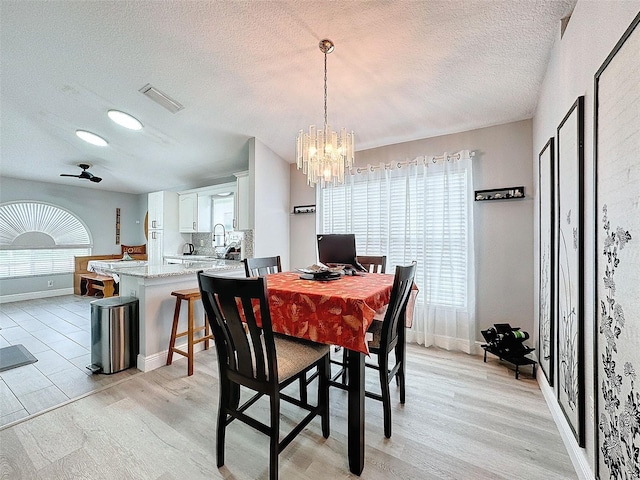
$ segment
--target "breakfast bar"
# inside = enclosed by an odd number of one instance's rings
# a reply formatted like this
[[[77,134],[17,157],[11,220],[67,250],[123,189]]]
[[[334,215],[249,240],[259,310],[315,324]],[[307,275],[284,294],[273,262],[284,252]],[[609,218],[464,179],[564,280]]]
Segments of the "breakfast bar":
[[[197,272],[201,270],[222,275],[244,277],[244,268],[242,262],[226,260],[215,260],[206,262],[196,262],[188,264],[151,265],[123,268],[113,266],[108,272],[119,276],[119,287],[121,295],[139,298],[139,334],[140,342],[136,368],[145,372],[158,368],[166,364],[171,334],[176,297],[172,296],[172,291],[197,288]],[[195,316],[199,318],[204,315],[202,304],[198,301],[195,306]],[[180,313],[181,330],[186,330],[187,312]]]

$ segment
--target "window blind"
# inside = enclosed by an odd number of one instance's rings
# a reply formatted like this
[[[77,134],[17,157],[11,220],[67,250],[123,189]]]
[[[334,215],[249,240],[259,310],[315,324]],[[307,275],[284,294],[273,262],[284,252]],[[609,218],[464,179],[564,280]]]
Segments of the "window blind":
[[[70,212],[59,207],[41,202],[13,202],[0,205],[0,278],[46,275],[74,272],[74,256],[91,255],[91,244],[89,232],[81,221]]]
[[[417,263],[416,278],[425,279],[417,302],[465,309],[467,302],[468,201],[467,175],[465,170],[457,173],[404,176],[395,176],[382,173],[377,176],[355,176],[350,183],[325,188],[320,191],[319,227],[323,233],[355,233],[357,252],[362,255],[387,255],[387,273],[393,273],[396,265],[406,265],[415,259]]]

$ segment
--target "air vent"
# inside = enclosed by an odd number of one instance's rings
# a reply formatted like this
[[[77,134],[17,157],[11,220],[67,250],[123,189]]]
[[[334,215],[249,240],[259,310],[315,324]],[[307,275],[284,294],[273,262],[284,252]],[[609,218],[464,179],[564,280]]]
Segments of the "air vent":
[[[142,93],[152,100],[168,110],[173,113],[176,113],[185,107],[179,103],[149,84],[147,84],[139,90]]]

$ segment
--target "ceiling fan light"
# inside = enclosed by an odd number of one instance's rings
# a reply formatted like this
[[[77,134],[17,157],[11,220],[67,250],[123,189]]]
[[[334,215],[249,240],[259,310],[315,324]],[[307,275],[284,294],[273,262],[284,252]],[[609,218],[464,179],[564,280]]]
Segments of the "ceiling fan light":
[[[141,130],[143,127],[142,123],[134,117],[124,112],[117,110],[112,110],[107,111],[107,114],[112,121],[121,126],[133,130]]]
[[[84,130],[76,130],[76,135],[81,139],[88,143],[98,146],[107,146],[108,142],[104,138],[97,135],[91,132]]]

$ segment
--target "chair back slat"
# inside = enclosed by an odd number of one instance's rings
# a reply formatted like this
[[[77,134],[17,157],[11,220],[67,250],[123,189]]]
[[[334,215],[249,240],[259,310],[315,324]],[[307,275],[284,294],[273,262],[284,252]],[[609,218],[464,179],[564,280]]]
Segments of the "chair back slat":
[[[253,278],[237,278],[221,277],[199,272],[198,279],[204,308],[210,320],[218,353],[221,377],[236,374],[250,380],[267,384],[273,381],[277,382],[277,374],[270,374],[277,371],[275,348],[267,300],[265,279],[261,277]]]
[[[262,276],[273,273],[282,272],[280,256],[274,256],[272,257],[250,258],[244,259],[245,273],[247,277],[251,277]]]
[[[381,337],[381,346],[385,344],[388,351],[396,346],[398,339],[398,328],[404,328],[404,321],[405,311],[413,284],[417,262],[413,261],[411,265],[405,266],[396,266],[396,268],[390,300],[383,322]]]
[[[368,272],[373,273],[386,273],[386,255],[380,256],[358,256],[357,259],[358,263],[364,267]]]

